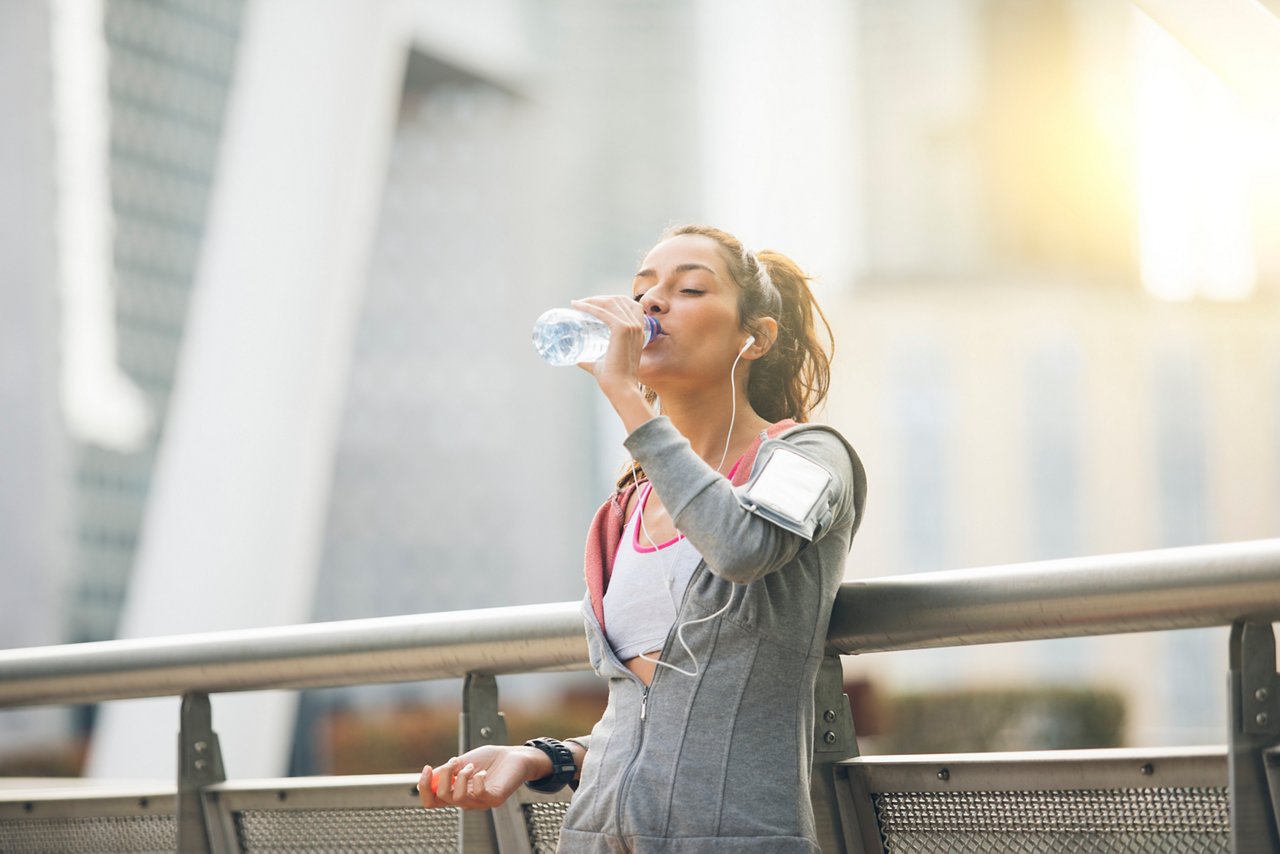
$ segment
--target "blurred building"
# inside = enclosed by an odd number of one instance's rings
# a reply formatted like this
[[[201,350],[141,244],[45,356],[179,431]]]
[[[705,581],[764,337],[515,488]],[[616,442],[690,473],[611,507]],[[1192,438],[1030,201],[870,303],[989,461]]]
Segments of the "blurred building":
[[[644,130],[649,123],[668,125],[693,108],[691,93],[680,93],[693,68],[638,50],[639,43],[676,44],[691,37],[690,11],[681,4],[510,4],[511,14],[523,13],[520,44],[528,53],[521,74],[499,76],[464,58],[445,58],[423,43],[410,56],[342,418],[316,610],[318,620],[568,599],[580,590],[580,539],[608,475],[594,469],[593,389],[578,371],[553,371],[537,360],[529,333],[538,314],[575,296],[628,286],[628,266],[671,216],[691,216],[697,205],[695,139],[663,140]]]
[[[512,0],[463,13],[447,4],[402,4],[410,38],[402,96],[350,369],[313,608],[321,620],[570,598],[577,594],[583,526],[611,475],[598,461],[592,391],[578,372],[550,372],[531,351],[528,331],[540,310],[586,292],[610,290],[665,224],[697,218],[697,133],[653,135],[694,113],[691,69],[633,39],[639,34],[670,47],[694,39],[693,10],[686,4],[558,4],[547,8]],[[104,169],[114,236],[106,261],[114,304],[109,320],[119,366],[146,394],[154,426],[142,447],[121,447],[72,433],[57,400],[60,329],[57,275],[26,276],[39,287],[12,300],[39,298],[13,325],[45,350],[46,375],[34,374],[20,406],[44,396],[42,418],[15,438],[74,460],[75,471],[34,456],[13,483],[14,501],[41,488],[60,496],[57,515],[38,505],[12,518],[36,556],[0,562],[24,587],[3,605],[27,615],[4,640],[12,646],[114,637],[137,547],[197,265],[203,252],[205,206],[216,167],[224,103],[235,87],[256,82],[233,73],[243,24],[240,5],[107,0],[97,27],[80,25],[80,37],[103,46],[101,123],[110,135]],[[30,6],[25,37],[39,49],[14,64],[30,74],[50,63],[59,6]],[[48,151],[60,137],[4,162],[14,177],[60,178]],[[57,106],[51,86],[22,95],[40,130]],[[56,267],[58,225],[52,212],[36,224],[50,234],[39,262]],[[340,702],[376,702],[388,689],[346,692]],[[496,536],[493,513],[519,504]],[[171,603],[175,614],[202,604],[186,597]],[[3,747],[23,748],[30,740],[17,735]]]
[[[6,461],[0,531],[0,577],[8,592],[0,601],[1,644],[13,646],[113,638],[128,580],[178,355],[239,34],[240,0],[213,3],[106,0],[101,3],[10,3],[0,14],[8,72],[3,111],[15,121],[0,166],[6,205],[0,262],[6,269],[0,337],[15,346],[11,379],[0,384],[6,428],[0,432],[0,456]],[[71,351],[100,335],[115,339],[102,371],[119,371],[156,416],[149,431],[125,442],[72,415],[78,398],[109,394],[100,374],[83,370]],[[67,283],[88,265],[99,264],[100,285],[111,290],[105,312],[81,326],[77,316],[99,309],[94,297]],[[105,200],[109,209],[86,212],[85,207]],[[6,743],[4,714],[0,719],[0,751]],[[98,181],[108,193],[96,196]]]
[[[46,11],[32,4],[9,4],[0,27],[0,105],[11,131],[0,136],[0,459],[5,473],[0,483],[0,645],[10,647],[56,642],[61,639],[62,595],[70,548],[66,531],[71,488],[69,446],[59,417],[58,376],[57,297],[51,285],[55,260],[50,183],[51,170],[50,83],[47,71],[49,30]],[[0,715],[0,744],[44,740],[60,735],[65,726],[62,714],[38,710]]]
[[[1170,36],[1133,8],[1087,3],[961,0],[947,3],[860,3],[867,266],[855,294],[834,310],[841,343],[829,417],[848,431],[868,463],[871,496],[849,569],[860,576],[998,564],[1277,536],[1280,526],[1280,351],[1273,331],[1280,320],[1280,272],[1275,249],[1277,172],[1249,153],[1250,130],[1232,94]],[[1128,738],[1135,743],[1205,743],[1225,739],[1226,631],[1206,630],[849,658],[848,669],[902,689],[937,690],[973,685],[1092,684],[1115,689],[1126,697]]]
[[[1128,44],[1133,12],[1127,4],[1095,4],[1056,0],[1026,4],[1011,0],[953,0],[949,2],[869,0],[859,5],[859,72],[865,178],[867,276],[875,280],[989,281],[993,275],[1062,273],[1073,278],[1132,280],[1137,268],[1131,136],[1133,54]]]
[[[828,418],[845,429],[867,462],[871,499],[848,565],[851,578],[1275,537],[1280,526],[1280,347],[1274,334],[1280,308],[1272,304],[1162,304],[1137,293],[1027,282],[951,289],[936,285],[868,285],[834,311],[844,345]],[[1137,744],[1216,743],[1225,739],[1226,629],[1080,639],[847,658],[846,669],[881,684],[916,691],[1009,685],[1098,685],[1126,696],[1128,738]]]
[[[610,478],[614,455],[598,452],[592,387],[577,370],[553,371],[539,361],[530,344],[532,322],[543,310],[579,295],[626,287],[626,269],[671,217],[696,210],[694,138],[654,138],[648,123],[670,125],[692,110],[692,92],[677,95],[693,69],[640,49],[640,42],[672,44],[691,37],[691,12],[684,4],[510,5],[525,15],[516,29],[525,65],[518,73],[502,73],[420,42],[409,61],[339,436],[315,607],[316,619],[326,620],[576,599],[581,594],[581,547],[587,521]],[[335,707],[435,696],[456,698],[458,688],[453,684],[376,686],[304,693],[300,712],[303,728]],[[504,680],[504,697],[548,696],[557,678]],[[294,766],[303,771],[324,766],[303,739]]]
[[[233,81],[242,0],[213,3],[104,0],[104,30],[108,52],[109,168],[113,232],[114,317],[119,367],[143,393],[159,420],[142,449],[123,451],[84,441],[76,442],[74,573],[65,635],[71,642],[113,638],[146,503],[157,444],[161,439],[202,238],[227,97]]]

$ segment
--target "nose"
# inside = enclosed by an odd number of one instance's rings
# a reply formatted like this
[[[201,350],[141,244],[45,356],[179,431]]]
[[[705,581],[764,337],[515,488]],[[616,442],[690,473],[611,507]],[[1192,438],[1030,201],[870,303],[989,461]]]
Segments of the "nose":
[[[640,303],[643,310],[646,314],[652,314],[657,315],[667,312],[667,304],[661,287],[657,286],[653,286],[646,290],[641,298]]]

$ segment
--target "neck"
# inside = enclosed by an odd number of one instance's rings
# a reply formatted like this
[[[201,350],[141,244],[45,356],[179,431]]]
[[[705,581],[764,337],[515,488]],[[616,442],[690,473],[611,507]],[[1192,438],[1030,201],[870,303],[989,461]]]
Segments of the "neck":
[[[746,451],[757,434],[770,424],[752,409],[743,393],[737,392],[736,416],[728,400],[715,401],[705,393],[687,396],[665,395],[661,397],[661,411],[689,441],[694,451],[711,467],[720,465],[722,474],[732,467],[735,460]],[[728,439],[728,450],[726,455],[726,435]]]

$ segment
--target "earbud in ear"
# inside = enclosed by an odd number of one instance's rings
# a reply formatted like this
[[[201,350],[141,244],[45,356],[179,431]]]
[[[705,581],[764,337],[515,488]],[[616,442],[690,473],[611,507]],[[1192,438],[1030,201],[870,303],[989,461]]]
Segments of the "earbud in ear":
[[[749,335],[742,346],[738,355],[742,355],[756,340],[754,335]]]

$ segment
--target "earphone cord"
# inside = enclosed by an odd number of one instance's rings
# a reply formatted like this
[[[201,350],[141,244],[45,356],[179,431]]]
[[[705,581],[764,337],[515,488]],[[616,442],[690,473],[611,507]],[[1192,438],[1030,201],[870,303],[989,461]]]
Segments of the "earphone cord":
[[[683,632],[687,626],[709,621],[724,614],[732,605],[738,586],[731,582],[730,596],[723,607],[708,616],[685,621],[677,626],[677,640],[693,663],[693,670],[687,670],[676,665],[650,656],[642,652],[637,656],[658,666],[670,669],[687,676],[696,677],[700,671],[700,666],[696,657],[684,637]],[[745,344],[733,362],[730,372],[731,400],[731,416],[722,455],[716,469],[719,474],[726,459],[736,418],[736,384],[735,377],[736,367],[747,348]],[[664,575],[670,582],[674,580],[670,567],[666,562],[644,523],[643,507],[637,507],[641,529],[663,565]],[[637,479],[637,473],[632,460],[633,484]],[[679,603],[672,602],[679,611]],[[683,543],[685,538],[681,537],[681,542],[677,547]]]

